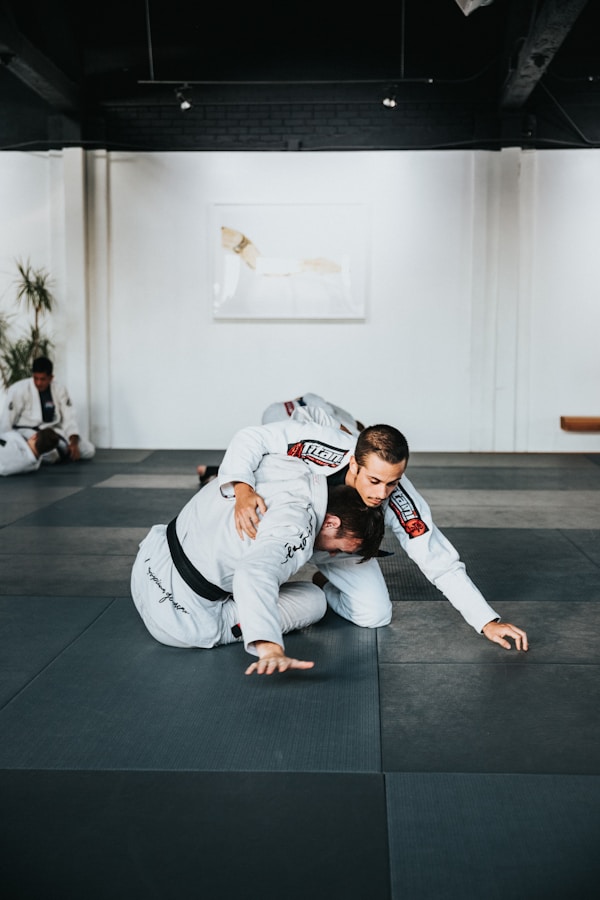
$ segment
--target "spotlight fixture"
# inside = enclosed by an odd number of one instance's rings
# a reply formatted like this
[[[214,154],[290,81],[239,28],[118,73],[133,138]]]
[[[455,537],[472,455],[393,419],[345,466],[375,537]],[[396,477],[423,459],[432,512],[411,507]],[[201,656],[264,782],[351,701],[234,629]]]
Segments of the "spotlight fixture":
[[[189,110],[192,106],[191,102],[186,96],[185,92],[189,92],[189,87],[187,84],[175,89],[175,95],[178,102],[181,110],[185,111]]]
[[[385,107],[390,108],[397,108],[397,101],[396,97],[394,93],[390,93],[382,98],[382,103]]]
[[[466,17],[478,8],[487,6],[492,4],[493,0],[455,0]]]

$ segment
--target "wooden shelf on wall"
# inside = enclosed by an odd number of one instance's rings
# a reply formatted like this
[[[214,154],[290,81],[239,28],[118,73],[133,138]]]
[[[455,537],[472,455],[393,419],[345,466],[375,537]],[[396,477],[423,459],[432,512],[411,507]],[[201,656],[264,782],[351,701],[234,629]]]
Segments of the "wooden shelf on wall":
[[[562,430],[573,432],[600,432],[600,416],[591,417],[573,416],[561,416],[560,421]]]

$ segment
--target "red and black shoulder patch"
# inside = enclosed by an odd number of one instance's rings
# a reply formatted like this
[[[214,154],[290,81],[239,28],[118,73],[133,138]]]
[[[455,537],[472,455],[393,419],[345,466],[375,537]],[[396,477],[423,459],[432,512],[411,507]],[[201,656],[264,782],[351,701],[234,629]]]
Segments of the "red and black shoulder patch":
[[[389,507],[410,539],[421,536],[429,531],[429,528],[422,519],[416,506],[407,492],[399,485],[393,492],[389,499]]]
[[[318,440],[307,439],[288,445],[287,455],[301,459],[322,466],[331,468],[335,468],[343,464],[346,455],[349,451],[345,449],[332,446]]]

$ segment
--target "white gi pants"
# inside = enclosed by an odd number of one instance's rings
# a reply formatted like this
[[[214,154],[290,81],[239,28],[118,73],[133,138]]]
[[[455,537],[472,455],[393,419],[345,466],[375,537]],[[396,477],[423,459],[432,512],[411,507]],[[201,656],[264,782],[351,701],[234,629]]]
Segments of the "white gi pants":
[[[311,561],[329,580],[324,589],[328,604],[340,616],[361,627],[376,628],[388,625],[392,618],[392,607],[387,586],[379,565],[375,558],[362,563],[359,556],[345,556],[329,557],[325,552],[319,551],[312,555]]]
[[[242,640],[243,636],[235,626],[239,626],[237,604],[233,598],[222,601],[212,601],[196,595],[182,579],[173,564],[166,537],[166,525],[154,525],[141,544],[131,573],[131,592],[134,603],[149,633],[162,644],[183,648],[209,648]],[[320,620],[326,612],[327,604],[324,592],[310,582],[288,582],[281,586],[278,601],[282,633],[306,627]]]

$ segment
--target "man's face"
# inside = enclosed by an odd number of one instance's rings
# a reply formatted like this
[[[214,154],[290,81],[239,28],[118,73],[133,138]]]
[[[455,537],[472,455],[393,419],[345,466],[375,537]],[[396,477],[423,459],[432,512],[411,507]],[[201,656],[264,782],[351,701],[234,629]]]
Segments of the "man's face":
[[[350,474],[353,481],[352,486],[357,490],[365,504],[370,507],[376,507],[389,497],[398,484],[407,466],[407,460],[397,464],[385,463],[376,453],[372,452],[366,456],[364,465],[360,467],[353,456],[350,462]]]
[[[327,552],[334,557],[337,553],[342,552],[353,554],[359,551],[362,543],[360,538],[349,536],[339,537],[340,528],[328,527],[326,523],[317,536],[314,545],[314,549]]]
[[[52,380],[53,376],[42,372],[33,372],[32,375],[34,384],[38,391],[44,391],[49,387]]]

